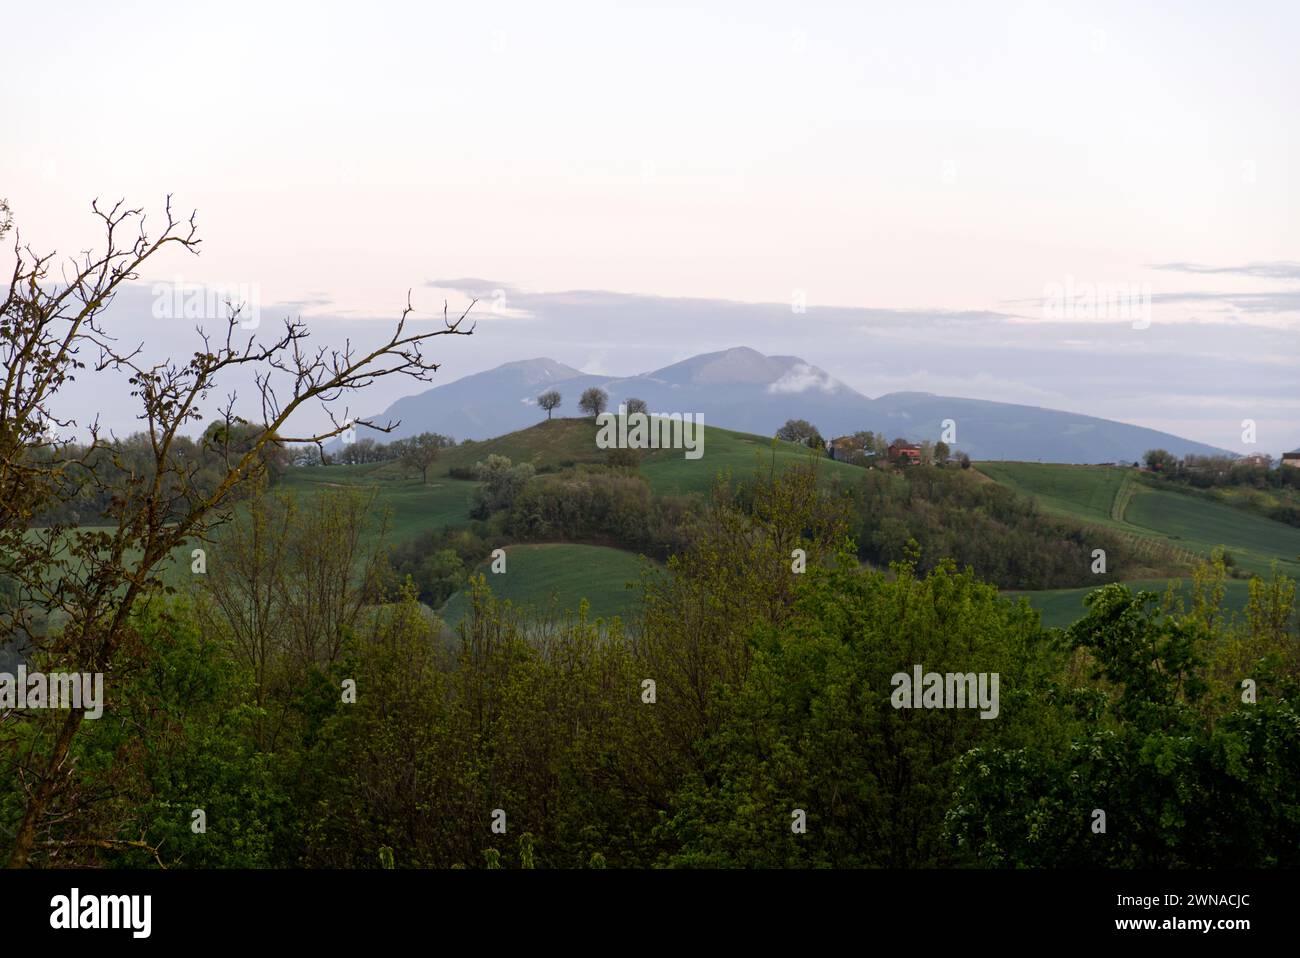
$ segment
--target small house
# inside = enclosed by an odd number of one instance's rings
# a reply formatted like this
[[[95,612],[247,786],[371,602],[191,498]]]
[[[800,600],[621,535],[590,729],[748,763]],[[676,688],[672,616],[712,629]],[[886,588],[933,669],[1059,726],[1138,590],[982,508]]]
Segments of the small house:
[[[889,446],[888,453],[890,461],[903,465],[911,465],[920,464],[922,460],[922,451],[919,445],[901,441],[896,441]]]

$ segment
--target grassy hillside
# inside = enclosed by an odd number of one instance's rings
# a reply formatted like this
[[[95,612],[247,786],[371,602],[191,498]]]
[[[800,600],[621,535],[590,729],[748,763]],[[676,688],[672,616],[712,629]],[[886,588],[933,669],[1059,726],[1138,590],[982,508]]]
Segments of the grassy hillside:
[[[296,494],[310,494],[330,488],[375,488],[378,492],[378,504],[391,510],[391,534],[394,539],[407,538],[429,529],[466,524],[475,482],[447,478],[442,467],[430,471],[430,480],[426,486],[417,475],[408,475],[390,463],[350,466],[331,466],[291,469],[282,480],[282,488]]]
[[[429,472],[429,484],[422,484],[419,475],[395,462],[347,466],[340,465],[290,469],[283,481],[283,488],[301,495],[331,487],[368,487],[378,489],[380,504],[392,510],[391,537],[394,541],[414,536],[426,530],[469,524],[468,511],[476,482],[449,478],[451,469],[468,468],[492,454],[503,455],[518,463],[529,462],[538,470],[557,470],[581,463],[604,463],[607,452],[595,446],[597,428],[591,419],[566,418],[543,421],[530,428],[482,442],[465,443],[445,451]],[[681,450],[649,450],[639,468],[655,493],[707,492],[719,473],[731,470],[739,478],[750,476],[756,468],[769,469],[774,461],[779,469],[809,460],[809,449],[780,441],[773,455],[772,440],[706,425],[702,458],[688,461]],[[824,473],[854,480],[861,474],[860,468],[828,460],[821,461]]]
[[[757,470],[780,469],[810,461],[811,450],[806,447],[786,442],[777,442],[774,450],[772,439],[706,425],[702,457],[695,460],[686,459],[681,450],[656,450],[647,455],[639,467],[656,493],[708,492],[718,474],[729,471],[738,479],[746,478]],[[819,463],[825,477],[837,475],[848,481],[856,481],[862,474],[862,468],[822,458]]]
[[[592,418],[557,418],[541,421],[534,426],[484,441],[464,443],[444,451],[433,470],[443,476],[453,467],[467,468],[493,454],[506,456],[516,463],[529,462],[536,468],[562,468],[578,463],[599,463],[605,460],[606,452],[596,447],[597,426]]]
[[[1082,520],[1110,526],[1123,525],[1113,520],[1112,511],[1122,488],[1133,481],[1131,469],[1099,466],[1077,466],[1019,462],[977,462],[974,467],[980,472],[1020,493],[1033,497],[1044,510]]]
[[[632,553],[616,548],[576,544],[520,544],[506,548],[506,573],[490,573],[490,562],[486,562],[475,571],[484,573],[495,595],[540,612],[554,605],[558,611],[577,610],[580,601],[585,597],[590,605],[589,615],[593,618],[627,614],[637,594],[627,585],[640,579],[641,559]],[[453,626],[464,616],[469,606],[466,593],[462,592],[449,599],[442,612],[443,621]]]
[[[1223,546],[1246,572],[1266,574],[1275,560],[1286,575],[1300,575],[1300,529],[1210,499],[1148,484],[1135,470],[1111,467],[1005,462],[977,463],[977,468],[988,476],[1034,498],[1044,510],[1103,526],[1173,550],[1183,550],[1195,556],[1208,556],[1214,547]]]

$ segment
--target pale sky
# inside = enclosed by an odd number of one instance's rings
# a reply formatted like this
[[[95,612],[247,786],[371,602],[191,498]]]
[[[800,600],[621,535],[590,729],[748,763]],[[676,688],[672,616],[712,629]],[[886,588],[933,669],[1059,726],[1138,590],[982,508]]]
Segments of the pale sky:
[[[1275,396],[1300,370],[1300,126],[1294,100],[1300,85],[1300,5],[1289,3],[546,4],[272,3],[262,0],[187,9],[173,2],[7,4],[0,46],[0,186],[28,243],[71,253],[95,240],[87,205],[96,195],[157,208],[168,191],[182,209],[197,208],[204,252],[158,262],[143,279],[256,285],[264,308],[277,303],[345,325],[393,315],[413,287],[417,305],[430,309],[465,289],[427,285],[451,277],[486,277],[487,288],[527,292],[537,305],[568,290],[769,304],[808,303],[767,339],[720,320],[668,343],[651,328],[588,344],[564,334],[564,312],[530,314],[554,325],[533,337],[560,361],[627,374],[721,345],[798,353],[871,396],[902,386],[969,396],[1034,402],[1148,424],[1235,449],[1233,438],[1187,414],[1192,399],[1224,424],[1256,411],[1279,445],[1300,443],[1300,390]],[[908,327],[915,363],[869,376],[871,318],[879,309],[998,314],[997,334],[1012,350],[1050,339],[1071,356],[1044,384],[977,361],[964,376],[942,371],[941,353],[961,346],[941,325]],[[1044,290],[1062,283],[1148,287],[1153,328],[1091,337],[1075,321],[1044,334]],[[1158,341],[1161,355],[1209,356],[1222,366],[1179,383],[1107,378],[1115,353],[1150,351]],[[499,314],[449,378],[520,357],[519,315]],[[1147,392],[1127,416],[1098,403]],[[1282,371],[1274,380],[1240,373],[1252,364]],[[867,311],[866,328],[840,321],[852,309]]]

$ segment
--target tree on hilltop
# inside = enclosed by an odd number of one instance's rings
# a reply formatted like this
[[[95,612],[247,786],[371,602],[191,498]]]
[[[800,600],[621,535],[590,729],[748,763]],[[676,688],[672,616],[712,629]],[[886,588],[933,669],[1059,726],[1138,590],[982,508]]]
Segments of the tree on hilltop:
[[[536,398],[538,406],[546,411],[548,420],[551,419],[552,411],[561,405],[562,401],[562,395],[556,390],[552,389],[545,392]]]

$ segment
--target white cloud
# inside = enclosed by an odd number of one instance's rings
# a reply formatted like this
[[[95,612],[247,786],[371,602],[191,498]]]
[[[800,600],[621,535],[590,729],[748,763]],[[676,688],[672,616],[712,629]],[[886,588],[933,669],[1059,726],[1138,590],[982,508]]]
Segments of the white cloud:
[[[837,381],[822,371],[812,366],[800,363],[795,365],[776,381],[767,386],[767,392],[779,394],[800,394],[816,388],[827,393],[835,392],[839,387]]]

